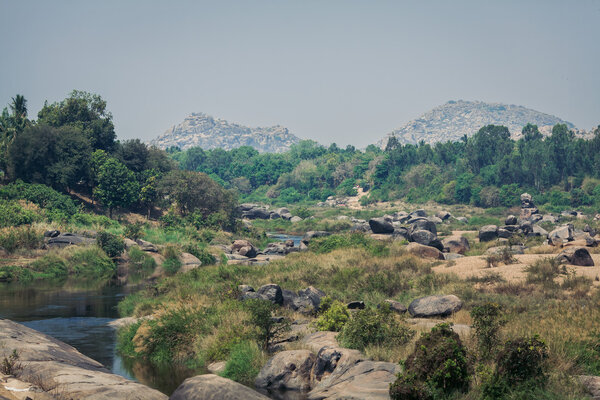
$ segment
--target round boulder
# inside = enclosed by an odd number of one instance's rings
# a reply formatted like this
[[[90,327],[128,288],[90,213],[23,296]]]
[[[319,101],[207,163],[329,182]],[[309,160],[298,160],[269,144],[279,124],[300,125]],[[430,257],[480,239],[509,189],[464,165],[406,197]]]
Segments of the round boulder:
[[[417,318],[442,317],[448,316],[460,310],[463,304],[461,300],[456,295],[435,295],[433,296],[429,296],[417,299],[410,303],[408,310],[411,316]]]
[[[494,240],[498,238],[498,227],[495,225],[487,225],[482,227],[481,227],[479,231],[479,240],[482,242]]]
[[[268,284],[262,286],[258,289],[256,293],[262,298],[266,300],[270,301],[275,304],[283,305],[284,301],[283,294],[282,290],[280,286],[275,284]]]
[[[390,234],[394,232],[394,227],[392,223],[387,220],[383,218],[373,218],[369,220],[369,225],[373,233],[378,234]]]
[[[444,256],[441,251],[434,247],[422,245],[416,242],[412,242],[405,247],[407,252],[420,258],[425,258],[439,260],[444,260]]]
[[[513,215],[509,215],[505,220],[505,225],[515,225],[518,223],[518,219],[517,217]]]
[[[463,254],[470,250],[470,245],[466,237],[460,236],[450,236],[452,237],[445,238],[442,243],[445,251],[450,253]]]
[[[570,247],[564,249],[556,258],[560,263],[564,263],[577,266],[595,266],[594,262],[589,252],[586,248],[582,247]]]
[[[225,378],[212,374],[205,374],[186,379],[175,391],[169,399],[172,400],[216,400],[220,399],[237,400],[268,400],[269,398],[241,384]]]

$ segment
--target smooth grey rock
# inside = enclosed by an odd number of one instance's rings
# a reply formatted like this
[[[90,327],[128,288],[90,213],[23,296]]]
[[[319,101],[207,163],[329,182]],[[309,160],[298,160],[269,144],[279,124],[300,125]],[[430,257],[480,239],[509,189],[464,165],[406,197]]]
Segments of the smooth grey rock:
[[[569,241],[573,241],[573,235],[574,231],[573,226],[574,225],[568,224],[559,227],[555,229],[548,234],[548,239],[551,244],[555,245],[559,245]]]
[[[479,240],[482,242],[494,240],[498,238],[498,227],[495,225],[487,225],[482,227],[481,227],[479,231]]]
[[[416,242],[412,242],[406,246],[406,251],[411,254],[420,258],[426,258],[438,260],[444,260],[444,256],[442,252],[438,249],[431,246],[427,246],[420,244]]]
[[[428,219],[419,219],[412,223],[410,230],[411,234],[416,231],[421,230],[426,230],[432,233],[437,236],[437,231],[436,224],[430,220]]]
[[[518,219],[517,217],[513,215],[510,215],[506,217],[505,221],[505,225],[514,225],[518,224]]]
[[[455,295],[436,295],[432,296],[429,296],[417,299],[410,303],[408,310],[411,316],[418,318],[439,317],[443,317],[448,316],[460,310],[463,304],[461,300]]]
[[[407,312],[407,307],[403,304],[397,301],[389,299],[383,301],[385,304],[389,305],[390,309],[391,310],[399,314],[403,314]]]
[[[136,242],[142,251],[149,252],[154,252],[154,253],[158,252],[158,247],[152,243],[141,239],[137,239]]]
[[[451,217],[451,213],[447,211],[440,211],[436,213],[436,216],[442,220],[443,222]]]
[[[444,250],[450,253],[464,254],[470,250],[470,245],[467,238],[460,236],[450,236],[452,237],[445,238],[442,242]]]
[[[185,380],[175,391],[168,400],[225,400],[268,400],[269,398],[241,384],[225,378],[212,374],[200,375]]]

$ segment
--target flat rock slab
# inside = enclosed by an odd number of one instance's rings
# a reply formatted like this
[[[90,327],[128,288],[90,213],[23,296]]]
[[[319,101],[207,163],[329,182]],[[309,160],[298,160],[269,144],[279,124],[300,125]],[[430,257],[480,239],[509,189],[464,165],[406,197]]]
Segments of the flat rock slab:
[[[175,391],[169,399],[172,400],[263,400],[268,400],[269,398],[241,384],[219,376],[211,374],[205,374],[186,379]]]
[[[76,399],[106,400],[110,399],[151,400],[166,400],[167,396],[158,391],[111,373],[98,362],[80,353],[74,348],[58,340],[17,323],[7,320],[0,320],[0,341],[7,351],[18,350],[23,368],[20,378],[26,382],[42,382],[44,387],[53,388],[67,397]]]
[[[582,385],[583,385],[594,400],[600,400],[600,377],[596,376],[589,376],[581,375],[577,377]]]
[[[448,316],[455,312],[459,311],[462,307],[462,302],[456,295],[437,295],[433,296],[429,296],[421,298],[415,300],[409,305],[408,310],[411,316],[416,318],[439,317],[443,317]]]
[[[302,343],[307,346],[311,350],[315,352],[315,353],[320,351],[324,347],[338,347],[339,345],[336,339],[338,332],[324,331],[319,331],[306,336],[302,339]]]

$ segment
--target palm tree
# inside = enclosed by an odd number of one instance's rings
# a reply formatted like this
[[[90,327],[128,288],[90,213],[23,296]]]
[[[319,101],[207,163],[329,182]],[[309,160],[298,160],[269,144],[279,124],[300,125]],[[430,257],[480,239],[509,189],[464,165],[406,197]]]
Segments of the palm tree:
[[[12,98],[12,103],[9,105],[14,117],[20,119],[25,119],[27,115],[27,101],[23,95],[18,94]]]

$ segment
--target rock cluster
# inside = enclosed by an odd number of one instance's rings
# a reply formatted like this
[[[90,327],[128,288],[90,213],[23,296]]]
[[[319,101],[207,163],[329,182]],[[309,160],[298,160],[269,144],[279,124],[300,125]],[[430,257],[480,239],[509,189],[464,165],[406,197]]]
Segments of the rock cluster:
[[[296,293],[288,290],[282,290],[280,286],[275,284],[268,284],[262,286],[257,290],[248,285],[240,285],[238,289],[240,293],[240,300],[255,299],[261,299],[270,301],[275,304],[287,307],[295,311],[305,314],[310,314],[316,312],[320,306],[321,300],[326,294],[318,289],[311,286]]]
[[[245,219],[276,219],[280,218],[294,222],[298,222],[302,220],[302,218],[295,216],[293,216],[289,209],[284,207],[273,210],[270,210],[268,207],[256,204],[250,203],[245,203],[238,206],[237,210],[241,217]]]

